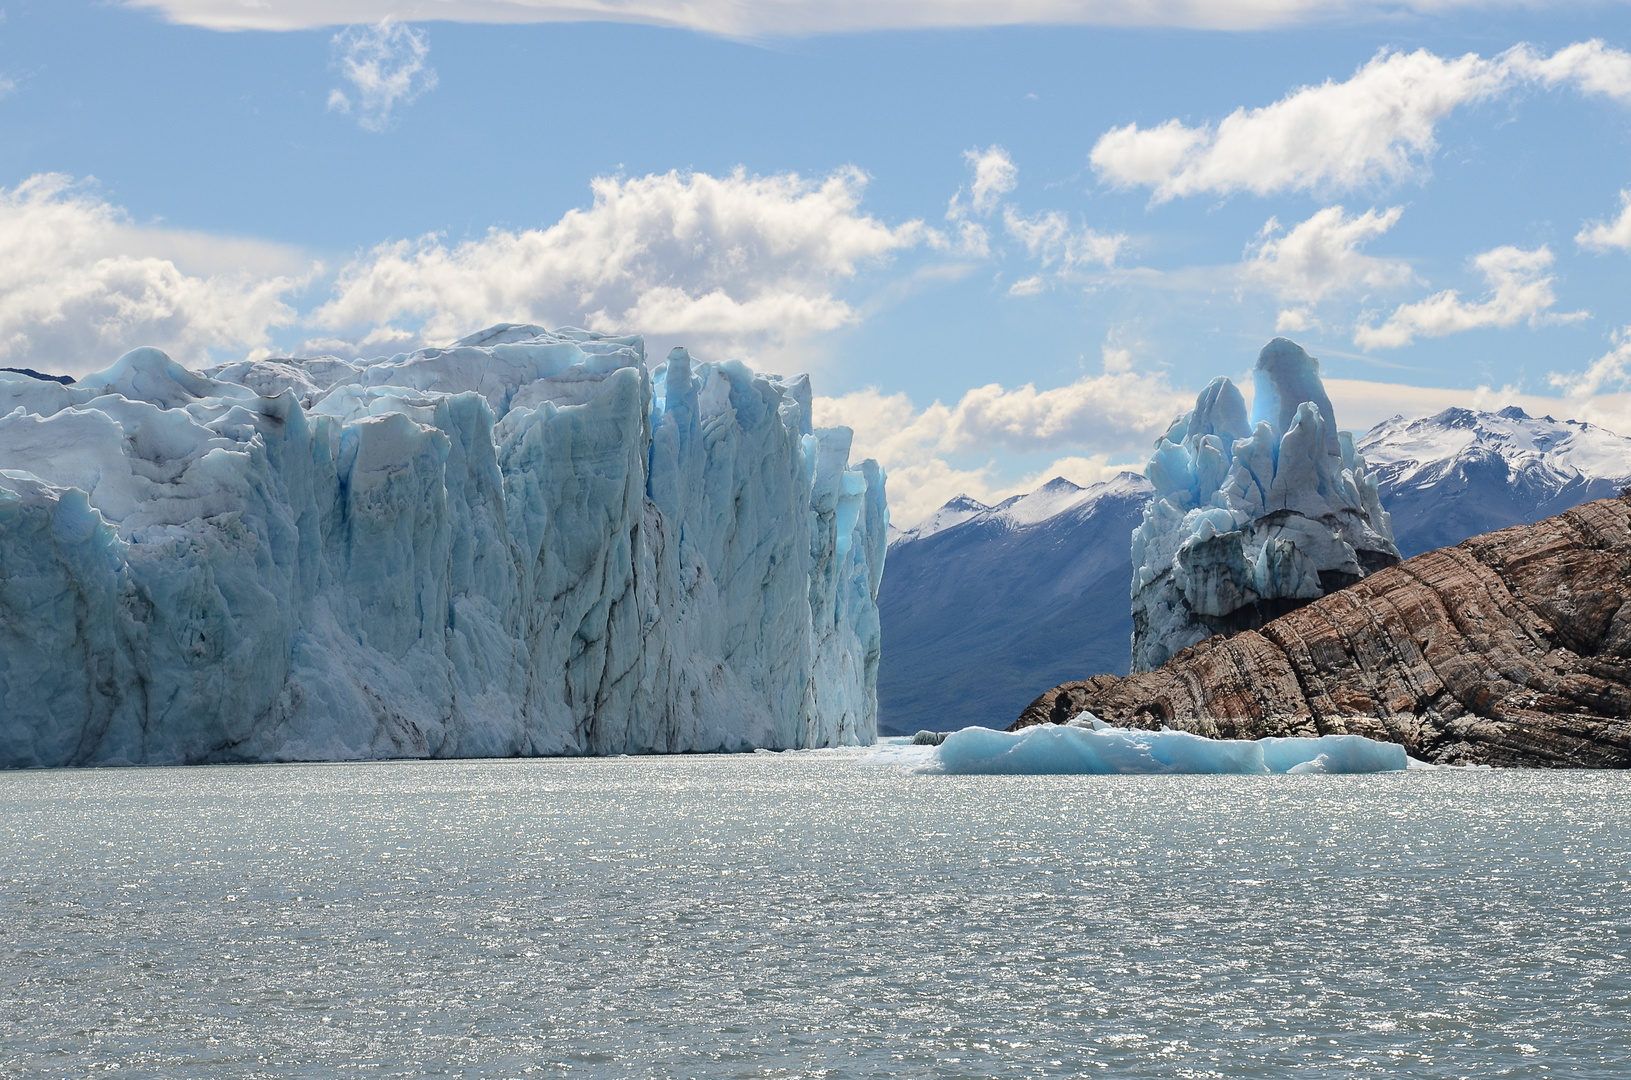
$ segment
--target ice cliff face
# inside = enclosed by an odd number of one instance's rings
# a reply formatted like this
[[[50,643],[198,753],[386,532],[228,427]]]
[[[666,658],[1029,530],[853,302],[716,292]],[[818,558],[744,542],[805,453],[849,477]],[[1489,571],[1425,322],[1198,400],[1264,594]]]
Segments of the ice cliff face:
[[[1226,378],[1215,379],[1198,398],[1194,410],[1176,422],[1158,442],[1146,472],[1155,494],[1132,538],[1133,672],[1154,670],[1179,651],[1214,634],[1250,629],[1400,560],[1387,517],[1379,502],[1377,485],[1347,432],[1339,432],[1314,359],[1289,339],[1275,338],[1261,352],[1254,373],[1254,399],[1250,423],[1242,393]]]
[[[487,756],[804,747],[870,742],[876,733],[877,600],[888,526],[883,473],[871,460],[850,466],[848,429],[812,430],[808,381],[756,374],[738,362],[694,363],[682,349],[648,372],[641,339],[501,325],[452,345],[355,365],[331,358],[237,363],[202,374],[186,370],[155,349],[138,349],[73,386],[0,372],[0,766],[432,756]]]

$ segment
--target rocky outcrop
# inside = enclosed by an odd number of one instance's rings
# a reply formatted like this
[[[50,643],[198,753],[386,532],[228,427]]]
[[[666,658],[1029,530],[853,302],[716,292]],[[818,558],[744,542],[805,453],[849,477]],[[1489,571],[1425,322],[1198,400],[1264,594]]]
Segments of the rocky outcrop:
[[[1350,733],[1401,743],[1417,758],[1436,763],[1605,768],[1631,768],[1631,535],[1631,500],[1622,497],[1588,503],[1536,524],[1509,528],[1411,558],[1268,623],[1258,630],[1211,638],[1180,652],[1160,669],[1120,678],[1104,674],[1053,688],[1030,704],[1010,730],[1047,722],[1064,722],[1085,709],[1118,726],[1177,729],[1223,738]]]

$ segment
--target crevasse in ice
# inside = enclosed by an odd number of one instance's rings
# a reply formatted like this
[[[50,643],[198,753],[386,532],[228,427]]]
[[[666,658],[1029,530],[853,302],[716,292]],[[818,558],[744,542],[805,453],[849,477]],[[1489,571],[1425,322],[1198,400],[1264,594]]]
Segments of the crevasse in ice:
[[[192,373],[155,349],[138,349],[71,387],[0,372],[0,766],[794,748],[870,742],[876,734],[877,600],[888,531],[883,472],[871,461],[850,465],[848,429],[812,430],[809,381],[757,374],[738,362],[696,363],[681,349],[649,371],[641,339],[504,324],[456,343],[366,364],[330,358],[244,362]]]
[[[1381,508],[1376,484],[1347,431],[1339,432],[1315,359],[1293,342],[1277,337],[1261,351],[1254,373],[1254,399],[1249,422],[1244,397],[1228,378],[1214,379],[1197,398],[1195,408],[1160,437],[1145,472],[1156,490],[1132,539],[1133,671],[1157,669],[1177,652],[1212,635],[1249,629],[1400,560],[1387,515]]]

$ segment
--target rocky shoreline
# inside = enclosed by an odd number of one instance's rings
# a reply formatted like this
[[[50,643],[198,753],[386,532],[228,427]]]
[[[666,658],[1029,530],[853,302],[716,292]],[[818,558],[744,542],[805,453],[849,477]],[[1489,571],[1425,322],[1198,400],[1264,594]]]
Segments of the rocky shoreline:
[[[1062,723],[1086,709],[1117,726],[1179,729],[1221,739],[1352,733],[1403,744],[1412,756],[1433,763],[1533,767],[1631,768],[1631,517],[1631,499],[1623,497],[1589,503],[1535,524],[1504,529],[1424,554],[1380,571],[1253,630],[1210,638],[1182,651],[1158,669],[1121,678],[1105,674],[1056,686],[1034,700],[1008,730],[1049,722]]]

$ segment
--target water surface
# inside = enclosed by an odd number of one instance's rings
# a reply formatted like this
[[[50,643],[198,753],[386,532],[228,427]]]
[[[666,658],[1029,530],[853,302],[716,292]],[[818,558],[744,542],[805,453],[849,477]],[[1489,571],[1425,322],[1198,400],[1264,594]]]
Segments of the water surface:
[[[1599,773],[1449,772],[1323,777],[930,777],[829,752],[777,755],[0,773],[0,1074],[33,1076],[906,1077],[1372,1077],[1624,1076],[1631,1017],[1631,776]]]

